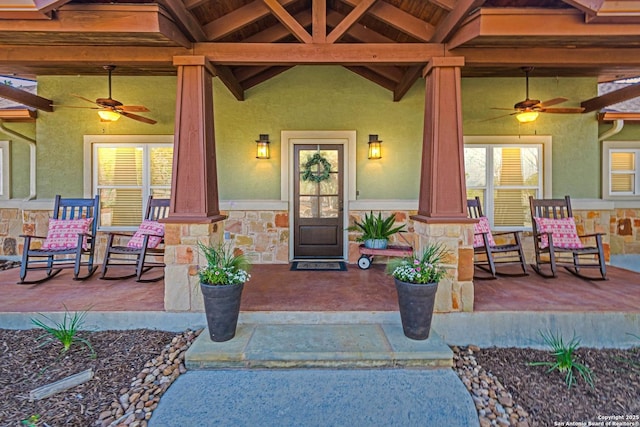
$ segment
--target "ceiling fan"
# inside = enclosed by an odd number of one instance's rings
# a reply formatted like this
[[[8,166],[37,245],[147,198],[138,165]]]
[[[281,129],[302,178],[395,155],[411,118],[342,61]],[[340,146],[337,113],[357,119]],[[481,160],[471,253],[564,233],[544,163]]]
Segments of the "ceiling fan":
[[[108,98],[98,98],[94,101],[79,95],[71,94],[73,96],[96,105],[98,107],[74,107],[77,108],[90,108],[99,110],[98,113],[103,121],[115,121],[121,116],[127,117],[134,120],[149,124],[154,124],[158,121],[132,113],[133,112],[148,112],[150,110],[143,106],[125,106],[120,102],[112,98],[112,85],[111,80],[113,70],[117,67],[114,65],[106,65],[102,67],[108,71],[109,94]]]
[[[549,108],[549,107],[568,101],[568,99],[563,97],[559,97],[547,100],[543,102],[539,100],[529,98],[529,74],[533,69],[533,67],[522,67],[521,69],[525,72],[526,82],[526,99],[517,103],[511,108],[491,108],[499,110],[516,110],[506,115],[493,118],[491,120],[507,116],[515,115],[519,122],[524,123],[533,121],[538,117],[539,113],[546,113],[567,114],[582,113],[585,109],[580,107],[556,108]]]

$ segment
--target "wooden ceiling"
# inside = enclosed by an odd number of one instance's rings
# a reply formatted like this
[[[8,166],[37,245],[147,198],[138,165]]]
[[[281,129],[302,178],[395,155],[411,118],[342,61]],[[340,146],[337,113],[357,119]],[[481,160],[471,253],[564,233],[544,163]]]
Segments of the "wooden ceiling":
[[[81,75],[104,74],[103,64],[117,64],[116,74],[139,75],[174,75],[173,57],[187,55],[205,55],[212,63],[219,77],[238,99],[243,99],[246,90],[296,65],[305,64],[338,64],[392,91],[394,100],[399,100],[419,77],[425,64],[434,56],[464,56],[463,76],[522,76],[521,66],[535,66],[535,76],[597,76],[601,82],[640,75],[640,1],[633,0],[191,0],[13,0],[0,6],[0,74],[33,77],[40,75]]]

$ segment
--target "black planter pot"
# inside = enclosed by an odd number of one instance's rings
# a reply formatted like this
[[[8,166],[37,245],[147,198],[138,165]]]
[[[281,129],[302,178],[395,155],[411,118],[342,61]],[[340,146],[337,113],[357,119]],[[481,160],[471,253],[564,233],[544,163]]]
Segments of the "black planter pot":
[[[241,296],[244,284],[236,285],[209,285],[201,283],[200,285],[204,300],[204,304],[210,338],[214,342],[223,342],[232,339],[235,335],[240,308]]]
[[[416,340],[424,340],[428,338],[430,330],[436,294],[438,283],[422,284],[415,284],[404,282],[394,278],[398,297],[399,308],[404,334],[409,338]]]

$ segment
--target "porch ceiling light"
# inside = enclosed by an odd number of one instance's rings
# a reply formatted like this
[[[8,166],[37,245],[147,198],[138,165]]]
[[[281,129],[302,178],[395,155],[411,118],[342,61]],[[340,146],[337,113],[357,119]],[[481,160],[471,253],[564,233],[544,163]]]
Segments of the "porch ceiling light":
[[[259,140],[256,140],[257,148],[256,159],[270,159],[270,150],[269,145],[270,143],[268,134],[259,134]]]
[[[526,123],[531,122],[536,120],[539,114],[537,111],[525,111],[521,112],[516,115],[517,120],[521,123]]]
[[[110,109],[103,109],[98,111],[98,114],[103,121],[116,121],[120,118],[120,114]]]
[[[381,145],[382,141],[378,139],[378,135],[370,134],[369,137],[368,159],[381,159]]]

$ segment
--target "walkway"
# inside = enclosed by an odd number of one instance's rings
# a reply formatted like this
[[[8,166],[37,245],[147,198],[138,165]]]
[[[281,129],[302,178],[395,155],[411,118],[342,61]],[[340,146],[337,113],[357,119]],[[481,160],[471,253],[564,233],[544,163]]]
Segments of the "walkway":
[[[222,426],[435,426],[465,427],[478,425],[478,417],[471,396],[451,368],[453,352],[434,331],[427,340],[417,341],[404,337],[400,324],[304,325],[240,324],[235,339],[221,343],[212,342],[205,329],[187,352],[186,361],[188,372],[177,379],[163,396],[150,421],[149,426],[215,425]]]

